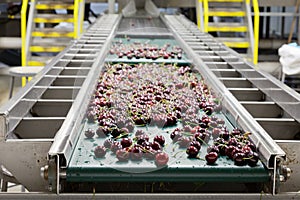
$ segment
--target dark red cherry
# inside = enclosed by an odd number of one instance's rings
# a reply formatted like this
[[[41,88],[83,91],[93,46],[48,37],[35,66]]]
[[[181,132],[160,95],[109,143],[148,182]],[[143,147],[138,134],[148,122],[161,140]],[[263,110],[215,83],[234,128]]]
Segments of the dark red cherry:
[[[97,158],[101,158],[105,156],[106,152],[106,148],[103,146],[97,146],[94,150],[95,157]]]
[[[214,146],[209,146],[207,149],[207,153],[213,152],[217,152],[215,153],[219,154],[219,150],[218,147],[213,145]]]
[[[198,150],[198,152],[201,148],[201,146],[200,142],[199,142],[195,140],[191,142],[190,141],[190,146],[193,146],[197,148]]]
[[[205,158],[207,162],[207,164],[211,165],[215,164],[215,163],[218,158],[218,154],[215,152],[211,152],[207,154],[206,154]]]
[[[129,138],[122,138],[121,142],[122,148],[130,147],[132,144],[132,140]]]
[[[247,164],[252,167],[256,166],[258,162],[259,158],[258,154],[255,152],[253,152],[253,154],[247,158]]]
[[[161,149],[161,146],[158,142],[154,141],[155,142],[152,142],[151,147],[153,150],[157,150],[156,151]]]
[[[89,128],[89,130],[88,128],[85,132],[85,136],[89,139],[93,138],[95,134],[95,131],[94,130]]]
[[[242,166],[246,164],[245,154],[243,153],[235,153],[233,157],[233,158],[235,165]]]
[[[190,146],[186,149],[186,153],[188,154],[188,157],[193,158],[195,158],[198,154],[199,150],[194,146]]]
[[[157,142],[162,146],[164,146],[165,142],[165,138],[161,135],[157,136],[159,135],[155,136],[153,140]]]

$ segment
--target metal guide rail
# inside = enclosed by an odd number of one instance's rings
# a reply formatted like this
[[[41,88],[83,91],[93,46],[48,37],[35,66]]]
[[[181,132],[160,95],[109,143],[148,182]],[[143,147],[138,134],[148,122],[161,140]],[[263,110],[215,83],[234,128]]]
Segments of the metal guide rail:
[[[178,148],[178,144],[171,141],[170,134],[175,128],[182,128],[180,121],[175,125],[170,127],[160,128],[152,124],[146,125],[144,127],[136,126],[133,131],[129,134],[128,138],[134,138],[133,133],[139,130],[147,133],[152,140],[155,135],[163,135],[167,144],[162,148],[169,156],[168,166],[162,168],[158,167],[154,164],[154,160],[150,160],[146,158],[137,161],[119,162],[115,154],[110,151],[106,153],[105,158],[96,158],[94,154],[94,148],[105,143],[109,136],[99,135],[88,139],[85,135],[86,130],[96,130],[100,127],[97,123],[89,122],[85,119],[80,130],[80,136],[78,141],[74,148],[72,157],[66,169],[66,179],[67,185],[74,183],[90,183],[92,178],[94,183],[113,182],[128,182],[128,184],[135,182],[173,182],[185,182],[189,183],[194,182],[226,182],[257,183],[269,181],[269,172],[261,162],[256,167],[242,166],[237,166],[231,161],[224,157],[219,157],[217,165],[207,165],[204,158],[208,147],[213,144],[212,140],[202,145],[199,155],[199,159],[188,159],[184,148]],[[181,59],[173,58],[160,58],[155,60],[142,58],[121,58],[111,54],[107,56],[106,62],[121,63],[127,63],[132,66],[142,63],[146,66],[157,65],[156,68],[169,62],[184,66],[191,65],[183,53]],[[150,44],[158,48],[163,47],[166,43],[172,47],[179,45],[174,39],[165,39],[160,36],[152,39],[141,37],[143,36],[131,38],[129,42],[126,38],[121,38],[117,36],[113,41],[119,46],[124,45],[135,45],[137,49],[140,44]],[[226,126],[229,130],[233,129],[232,125],[223,114],[214,114],[227,122]],[[95,184],[98,190],[103,191],[100,187]],[[120,141],[120,139],[110,138],[115,141]],[[78,190],[83,189],[79,185]],[[202,116],[204,112],[198,114]]]
[[[82,125],[78,126],[76,131],[79,138],[78,143],[73,146],[73,154],[69,162],[66,158],[66,163],[57,164],[62,161],[54,158],[53,162],[59,166],[66,166],[66,169],[60,168],[59,176],[56,181],[52,176],[54,181],[50,180],[53,185],[62,181],[63,188],[67,191],[71,192],[74,186],[80,191],[88,191],[91,186],[97,190],[104,191],[111,191],[103,189],[106,182],[128,182],[132,183],[142,181],[180,181],[189,182],[193,180],[191,177],[197,178],[195,180],[207,182],[230,181],[245,182],[245,180],[253,181],[249,177],[255,177],[256,183],[261,182],[268,182],[269,178],[272,178],[272,185],[274,194],[278,186],[277,179],[280,174],[277,170],[278,165],[274,164],[278,159],[284,158],[284,153],[262,129],[263,135],[256,135],[257,129],[252,129],[247,126],[246,122],[243,118],[239,119],[230,119],[230,113],[234,116],[237,111],[225,110],[226,120],[229,119],[234,126],[239,126],[243,129],[253,131],[254,135],[252,140],[254,141],[260,151],[262,160],[267,166],[268,170],[263,169],[263,166],[255,168],[236,168],[225,161],[227,160],[221,160],[217,167],[208,167],[195,161],[185,161],[181,164],[176,163],[164,169],[156,171],[153,173],[126,173],[126,170],[133,168],[138,171],[142,169],[153,170],[153,163],[136,163],[132,166],[128,163],[122,164],[115,162],[115,158],[110,155],[108,160],[99,160],[95,159],[92,152],[93,147],[104,142],[100,137],[92,140],[85,140],[84,131],[88,128],[97,128],[92,125],[86,124],[84,120]],[[201,66],[205,67],[205,63],[198,64],[195,56],[187,52],[192,63],[197,64],[197,68]],[[111,59],[109,55],[107,61],[119,62],[118,61],[124,62],[127,59]],[[229,103],[231,103],[231,98],[223,103],[225,107],[230,107]],[[134,33],[135,37],[139,37],[143,38],[143,34]],[[222,93],[220,88],[212,86],[217,92]],[[207,79],[207,72],[201,72],[202,75]],[[55,155],[55,151],[50,150],[50,154]],[[127,62],[138,62],[135,60],[127,60]],[[269,169],[275,175],[273,176],[269,174]],[[125,22],[123,20],[120,23],[123,27]],[[124,36],[131,37],[131,35],[126,33]],[[87,184],[80,184],[85,181]],[[216,178],[216,173],[219,178],[221,179]],[[238,180],[233,177],[239,177]],[[212,43],[215,41],[211,38]],[[252,123],[251,119],[248,123]],[[141,23],[141,18],[138,22]],[[165,35],[169,35],[167,32]],[[264,141],[265,139],[270,141]],[[160,132],[156,130],[155,132]]]
[[[1,108],[0,115],[1,127],[0,164],[4,165],[15,177],[20,182],[30,191],[48,191],[48,184],[40,175],[40,168],[47,164],[47,155],[53,142],[67,136],[63,136],[59,135],[59,130],[63,128],[67,123],[72,121],[75,111],[71,109],[72,105],[76,104],[77,100],[85,91],[80,89],[86,85],[85,80],[90,80],[88,77],[94,74],[92,66],[99,58],[99,53],[106,50],[103,46],[112,33],[114,26],[117,22],[119,17],[118,15],[104,15],[92,26],[88,30],[81,38],[73,42],[50,63],[29,83],[4,106]],[[21,163],[28,163],[28,167],[24,167]],[[72,142],[68,141],[69,145]]]
[[[0,121],[1,134],[0,143],[0,164],[4,163],[5,167],[27,188],[31,191],[47,191],[56,192],[73,190],[75,185],[69,184],[70,188],[62,188],[61,181],[68,180],[67,168],[72,159],[76,159],[74,150],[82,139],[82,124],[90,98],[99,75],[101,71],[112,40],[121,21],[121,15],[103,15],[80,39],[75,41],[60,54],[33,80],[1,110]],[[207,83],[221,98],[226,122],[252,132],[251,139],[256,145],[259,151],[262,162],[254,171],[241,169],[236,173],[248,177],[252,177],[255,170],[262,183],[271,179],[271,193],[275,194],[278,190],[280,181],[286,180],[289,175],[287,169],[282,164],[286,154],[274,141],[273,135],[264,127],[259,118],[277,121],[296,123],[295,128],[299,128],[296,113],[292,113],[293,109],[286,109],[285,103],[275,101],[272,92],[284,92],[276,81],[271,84],[267,81],[271,78],[262,73],[256,71],[239,56],[229,49],[215,41],[211,36],[199,32],[196,26],[181,16],[162,16],[161,19],[170,31],[164,35],[173,35],[177,41],[187,54],[190,61],[195,65]],[[94,186],[92,178],[98,175],[99,171],[90,170],[85,171],[83,167],[81,170],[91,174],[88,184],[82,184],[84,191],[90,191]],[[264,112],[254,115],[266,106],[256,107],[267,102],[263,101],[268,100],[269,110],[273,112]],[[288,93],[281,98],[287,98],[287,94],[295,102],[299,102],[298,96],[293,93]],[[116,171],[104,171],[103,175],[107,175],[107,181],[111,181],[109,173]],[[281,118],[275,118],[276,112],[275,106],[281,114]],[[100,177],[99,187],[107,187]],[[114,177],[119,180],[123,174],[116,173]],[[20,163],[26,163],[31,167],[21,167]],[[234,178],[232,185],[240,186],[234,182],[240,182]],[[39,173],[42,167],[44,178]],[[147,191],[151,191],[151,186],[147,185]],[[290,131],[293,138],[297,133]],[[126,33],[122,24],[123,30],[119,35]],[[125,187],[124,183],[115,187]],[[157,173],[155,177],[160,178],[161,174]],[[154,35],[159,34],[160,27]],[[232,187],[228,189],[223,191],[232,191]],[[268,114],[267,118],[260,114]],[[225,176],[226,170],[221,172]],[[208,173],[204,170],[202,175]],[[11,157],[17,158],[13,161]],[[170,181],[166,175],[166,180]],[[272,99],[274,104],[270,103]],[[244,187],[241,191],[245,191]]]
[[[299,110],[300,106],[299,102],[300,98],[298,94],[269,75],[263,72],[257,70],[235,52],[221,44],[208,34],[201,33],[192,23],[182,16],[165,16],[166,23],[170,25],[181,40],[187,44],[187,49],[194,52],[194,58],[199,58],[198,63],[203,63],[207,68],[203,67],[198,70],[205,72],[201,74],[207,75],[207,79],[211,86],[220,88],[222,98],[224,103],[226,99],[235,99],[244,107],[240,109],[238,105],[226,106],[226,109],[238,109],[243,111],[236,115],[229,114],[232,121],[245,117],[246,121],[250,118],[254,118],[254,122],[245,124],[251,131],[251,129],[258,133],[259,141],[264,141],[266,142],[274,140],[286,151],[288,158],[288,162],[280,163],[285,166],[285,164],[295,172],[294,176],[299,177],[299,168],[296,163],[298,162],[299,158],[291,162],[290,160],[296,158],[293,156],[289,158],[291,152],[299,151],[299,139],[300,129]],[[281,185],[282,191],[287,191],[291,189],[297,190],[298,180],[294,177],[292,181]],[[283,156],[278,147],[276,147],[279,151],[275,150],[273,144],[266,144],[271,151],[276,152],[273,157]],[[269,161],[276,162],[271,155]],[[269,168],[276,165],[268,163]],[[262,147],[261,151],[270,151]],[[260,125],[264,130],[259,129]],[[289,171],[286,175],[291,175]]]

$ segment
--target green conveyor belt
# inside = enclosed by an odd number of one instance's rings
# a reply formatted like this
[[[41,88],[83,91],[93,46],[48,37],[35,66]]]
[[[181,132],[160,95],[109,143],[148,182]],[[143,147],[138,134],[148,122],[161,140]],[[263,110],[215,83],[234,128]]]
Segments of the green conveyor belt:
[[[177,123],[176,127],[160,128],[154,126],[136,127],[132,134],[138,129],[142,129],[148,133],[151,141],[155,135],[163,135],[167,141],[162,152],[168,153],[169,157],[168,165],[162,168],[158,168],[153,160],[147,160],[144,158],[140,161],[119,162],[115,155],[111,151],[107,152],[104,158],[95,158],[93,150],[97,145],[102,145],[106,138],[100,138],[96,135],[91,139],[87,139],[83,132],[89,128],[96,130],[99,126],[95,123],[87,123],[86,119],[82,125],[80,136],[74,148],[73,154],[66,170],[67,177],[67,181],[72,182],[104,182],[102,181],[113,182],[161,181],[176,182],[184,181],[193,182],[197,181],[212,182],[266,182],[270,180],[269,172],[264,166],[260,160],[256,167],[234,165],[234,162],[225,156],[219,157],[215,165],[208,165],[204,159],[206,154],[208,145],[212,144],[213,140],[211,139],[208,144],[203,144],[199,154],[199,158],[192,159],[187,157],[186,148],[179,148],[178,144],[171,142],[170,134],[175,128],[181,127],[181,123]],[[135,41],[143,43],[147,42],[161,46],[168,42],[171,45],[177,45],[176,41],[172,39],[150,39],[136,38],[129,41],[125,38],[115,38],[115,42],[121,39],[123,44],[131,43]],[[154,61],[150,59],[135,59],[119,58],[115,55],[108,55],[106,62],[159,62],[163,63],[167,61],[172,63],[172,61],[161,58]],[[233,127],[223,114],[217,114],[217,117],[224,119],[226,127],[231,131]],[[174,59],[174,63],[189,62],[184,53],[181,60]]]
[[[93,149],[98,145],[102,145],[105,139],[96,136],[92,139],[85,138],[83,131],[89,128],[97,129],[97,124],[85,123],[79,140],[74,149],[73,155],[67,169],[67,181],[74,182],[98,182],[107,181],[111,182],[118,181],[130,181],[134,182],[139,181],[186,181],[191,182],[195,181],[216,182],[224,181],[245,182],[265,182],[269,180],[269,174],[267,170],[260,161],[255,167],[245,166],[236,166],[233,161],[222,155],[217,161],[215,165],[207,165],[204,157],[206,153],[207,145],[203,144],[198,158],[192,159],[188,158],[185,152],[186,148],[179,148],[178,144],[173,144],[168,134],[177,127],[164,128],[162,129],[155,127],[135,127],[135,130],[140,129],[144,129],[147,133],[151,133],[149,137],[159,134],[165,135],[166,140],[166,144],[163,151],[169,154],[169,160],[168,165],[162,168],[158,168],[155,164],[153,160],[148,160],[144,159],[140,161],[119,162],[113,153],[108,152],[104,158],[99,159],[94,157]],[[226,121],[226,125],[231,131],[232,127],[226,119],[220,115]],[[213,141],[211,140],[208,146]]]
[[[190,63],[185,54],[183,53],[181,59],[173,58],[175,59],[171,58],[165,59],[161,57],[157,59],[153,60],[151,59],[141,58],[137,59],[133,57],[134,58],[129,59],[125,56],[121,57],[123,58],[118,58],[118,56],[116,55],[108,54],[106,61],[107,62],[115,63],[118,62],[125,63],[123,62],[138,63],[152,62],[157,63],[174,63],[183,64]],[[124,45],[128,45],[133,44],[137,42],[143,44],[148,43],[152,45],[156,45],[159,48],[163,47],[166,44],[170,44],[170,46],[174,46],[177,45],[178,47],[178,43],[173,39],[165,38],[164,39],[150,38],[144,39],[146,38],[136,38],[128,40],[125,38],[116,38],[113,40],[113,44],[114,44],[119,41],[121,41]],[[170,48],[167,49],[170,50]]]

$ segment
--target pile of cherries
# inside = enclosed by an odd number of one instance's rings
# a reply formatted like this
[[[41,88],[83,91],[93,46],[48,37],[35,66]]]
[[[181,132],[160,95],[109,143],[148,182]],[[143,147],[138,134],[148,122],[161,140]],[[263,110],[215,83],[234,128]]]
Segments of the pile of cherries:
[[[225,125],[225,121],[217,117],[214,113],[218,113],[221,109],[218,99],[214,96],[198,74],[193,72],[189,66],[179,66],[171,64],[158,64],[154,63],[136,64],[107,64],[98,81],[93,97],[90,101],[86,115],[89,123],[97,123],[98,127],[96,130],[88,129],[84,132],[87,138],[92,138],[96,135],[101,138],[106,138],[105,142],[94,149],[95,158],[100,158],[105,156],[109,149],[121,163],[129,160],[154,159],[157,166],[163,166],[167,164],[170,156],[164,151],[165,141],[164,136],[142,131],[138,126],[156,126],[160,128],[178,125],[182,125],[183,128],[177,128],[169,134],[173,142],[186,149],[189,158],[193,158],[197,157],[202,145],[208,145],[209,141],[213,139],[213,144],[207,153],[206,158],[208,164],[213,164],[219,155],[228,155],[238,166],[247,163],[252,166],[251,161],[256,165],[258,157],[254,146],[250,141],[247,134],[242,134],[240,130],[234,129],[230,134]],[[238,159],[244,161],[239,163]]]
[[[164,44],[161,48],[157,45],[150,44],[146,42],[145,43],[137,42],[126,44],[124,44],[122,40],[113,43],[111,47],[109,52],[113,55],[117,55],[119,59],[120,58],[126,57],[128,59],[133,59],[131,58],[139,59],[141,58],[146,59],[150,59],[155,60],[159,58],[168,59],[182,59],[182,49],[178,46],[172,46],[172,48],[170,44]]]
[[[226,127],[224,120],[221,119],[215,116],[211,116],[203,115],[201,119],[196,119],[200,122],[195,126],[185,125],[182,129],[176,128],[170,135],[171,139],[181,147],[186,148],[186,152],[189,158],[197,158],[201,148],[204,144],[207,148],[205,158],[207,164],[212,165],[216,163],[218,157],[222,156],[226,156],[230,159],[233,160],[235,165],[242,166],[247,164],[252,167],[256,166],[259,159],[255,146],[249,139],[250,132],[242,133],[242,131],[235,127],[230,133]],[[212,144],[209,145],[210,140],[212,140]]]

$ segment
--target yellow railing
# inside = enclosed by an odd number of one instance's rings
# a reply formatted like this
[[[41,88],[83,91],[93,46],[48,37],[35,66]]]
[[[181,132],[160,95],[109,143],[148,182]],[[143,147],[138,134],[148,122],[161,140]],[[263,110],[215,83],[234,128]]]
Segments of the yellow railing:
[[[206,0],[204,0],[203,3],[204,20],[204,32],[208,32],[209,15],[209,10],[208,1]]]
[[[84,0],[75,0],[74,5],[74,9],[73,13],[74,19],[74,39],[79,38],[80,35],[83,31],[83,27],[84,11],[84,4],[85,6]]]
[[[28,52],[26,51],[31,50],[28,48],[27,33],[27,23],[33,23],[31,22],[27,22],[27,12],[29,3],[30,1],[31,5],[35,5],[37,1],[38,0],[23,0],[22,2],[21,15],[21,29],[22,47],[21,60],[22,66],[27,66],[28,64]],[[71,37],[75,39],[79,38],[81,33],[83,32],[83,28],[84,10],[85,0],[74,0],[74,4],[69,6],[68,9],[73,9],[73,19],[71,19],[72,24],[73,23],[74,27],[73,34],[69,34],[66,36]],[[37,4],[35,8],[42,9],[49,9],[49,6],[42,4]],[[56,5],[52,8],[65,8],[65,5]],[[38,32],[34,32],[32,36],[37,36]],[[53,35],[55,33],[52,33],[52,37]],[[41,36],[42,38],[45,34]]]
[[[28,4],[28,0],[23,0],[22,4],[21,13],[21,38],[22,42],[21,57],[21,63],[23,67],[26,66],[27,66],[27,60],[26,43],[26,39],[27,15]],[[25,77],[22,77],[22,86],[25,86],[27,81]]]
[[[254,13],[253,34],[254,39],[253,40],[253,45],[252,54],[253,52],[252,62],[256,65],[258,61],[258,57],[259,37],[259,9],[258,0],[252,0],[252,5],[253,7]],[[203,16],[201,16],[201,12],[198,12],[197,19],[198,28],[203,31],[206,32],[212,31],[216,31],[217,30],[213,30],[213,27],[209,27],[209,16],[213,16],[213,13],[209,12],[209,7],[208,2],[211,0],[198,0],[198,6],[202,8],[197,8],[198,10],[203,9]],[[218,12],[218,16],[222,16],[223,15],[225,16],[230,15],[225,12],[221,13],[222,12]],[[228,0],[214,0],[211,2],[228,2],[230,1]],[[244,16],[243,12],[239,12],[241,13],[235,13],[237,17],[238,16]],[[232,0],[230,2],[241,2],[244,0]],[[240,27],[241,32],[244,32],[245,27]],[[250,5],[251,1],[251,0],[246,0],[246,3]],[[201,24],[202,21],[203,24]]]
[[[26,32],[27,14],[28,4],[28,0],[23,0],[21,11],[21,33],[22,43],[21,60],[22,66],[26,66],[27,65],[26,50]]]
[[[258,55],[259,39],[259,8],[258,1],[256,0],[252,0],[254,12],[254,48],[253,52],[254,50],[253,57],[253,63],[256,64],[258,63]]]

